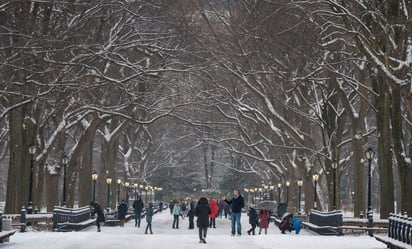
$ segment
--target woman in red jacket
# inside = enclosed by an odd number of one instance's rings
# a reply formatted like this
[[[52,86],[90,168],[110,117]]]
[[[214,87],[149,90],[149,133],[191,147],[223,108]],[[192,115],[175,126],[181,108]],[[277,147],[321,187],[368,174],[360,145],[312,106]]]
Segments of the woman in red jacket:
[[[268,210],[267,210],[263,207],[260,211],[258,215],[260,223],[260,227],[259,232],[260,235],[263,228],[265,230],[265,234],[267,234],[267,230],[269,223],[269,218],[270,214],[269,214]]]
[[[210,202],[211,214],[209,214],[210,221],[209,224],[210,228],[216,228],[216,222],[215,222],[218,210],[218,208],[217,201],[214,199],[213,198]]]

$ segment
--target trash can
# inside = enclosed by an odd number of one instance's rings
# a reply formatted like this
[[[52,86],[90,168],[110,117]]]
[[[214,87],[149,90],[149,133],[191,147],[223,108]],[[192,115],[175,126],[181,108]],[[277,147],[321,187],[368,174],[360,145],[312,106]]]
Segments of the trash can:
[[[12,219],[7,218],[3,218],[2,221],[2,231],[8,231],[12,230]],[[2,239],[3,242],[9,242],[9,237]]]

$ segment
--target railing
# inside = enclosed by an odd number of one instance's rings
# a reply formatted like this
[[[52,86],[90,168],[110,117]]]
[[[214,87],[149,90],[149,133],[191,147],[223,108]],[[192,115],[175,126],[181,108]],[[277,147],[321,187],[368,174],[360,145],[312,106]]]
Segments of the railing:
[[[342,233],[343,219],[343,214],[341,210],[339,210],[328,212],[322,212],[315,210],[311,210],[311,211],[309,215],[309,221],[308,223],[304,222],[309,228],[323,235],[341,235]]]
[[[73,208],[55,207],[53,211],[53,229],[58,231],[63,228],[70,229],[67,227],[74,227],[69,230],[75,230],[74,226],[75,227],[81,228],[91,223],[94,220],[91,220],[91,212],[90,207],[87,206],[75,209]]]
[[[402,215],[390,214],[389,221],[388,233],[388,237],[407,244],[412,246],[412,218],[407,216],[406,214]]]

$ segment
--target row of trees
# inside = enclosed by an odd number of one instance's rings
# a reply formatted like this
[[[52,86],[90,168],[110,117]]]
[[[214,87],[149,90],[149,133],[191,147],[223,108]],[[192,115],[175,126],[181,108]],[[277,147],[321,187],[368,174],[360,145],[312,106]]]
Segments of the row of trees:
[[[401,1],[320,0],[291,2],[286,0],[194,1],[80,1],[7,1],[0,6],[0,28],[1,84],[0,113],[3,163],[8,165],[6,212],[15,212],[27,202],[29,169],[28,145],[36,144],[41,151],[35,156],[35,201],[50,208],[61,200],[55,191],[61,184],[60,161],[64,154],[69,156],[69,203],[78,200],[82,206],[91,200],[91,173],[96,170],[99,174],[98,189],[105,189],[105,176],[160,186],[170,194],[204,188],[219,188],[219,182],[229,188],[304,178],[306,196],[313,196],[312,174],[321,173],[320,204],[330,210],[333,191],[331,161],[338,161],[338,181],[354,187],[346,192],[354,192],[355,216],[365,209],[366,167],[363,152],[369,146],[375,147],[378,155],[376,171],[379,176],[380,213],[383,218],[394,209],[394,201],[399,200],[402,211],[412,212],[412,201],[406,193],[412,190],[410,161],[411,103],[411,23],[409,19],[412,4]],[[307,208],[313,206],[307,197]]]

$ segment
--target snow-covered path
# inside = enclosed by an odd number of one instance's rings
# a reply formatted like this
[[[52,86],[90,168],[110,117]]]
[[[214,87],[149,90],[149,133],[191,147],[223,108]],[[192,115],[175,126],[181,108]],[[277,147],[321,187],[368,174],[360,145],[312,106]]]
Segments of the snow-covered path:
[[[169,212],[165,212],[155,215],[153,219],[153,235],[145,235],[144,230],[146,223],[143,219],[141,228],[134,227],[134,221],[127,222],[125,227],[102,227],[102,232],[97,234],[95,226],[79,232],[71,232],[67,233],[53,232],[34,232],[18,233],[11,237],[11,242],[0,244],[0,249],[95,249],[118,249],[133,248],[156,249],[167,249],[171,248],[184,249],[209,248],[218,249],[229,249],[233,248],[240,249],[295,249],[299,248],[306,249],[320,249],[324,248],[343,249],[385,249],[385,245],[368,236],[320,236],[304,230],[299,235],[291,234],[282,235],[276,227],[272,223],[267,235],[263,235],[248,236],[245,231],[249,228],[246,215],[242,214],[242,225],[243,235],[240,237],[230,237],[230,221],[225,219],[217,219],[217,229],[208,229],[207,244],[199,244],[198,239],[198,230],[188,230],[188,219],[181,220],[180,229],[171,229],[172,219],[173,219]]]

